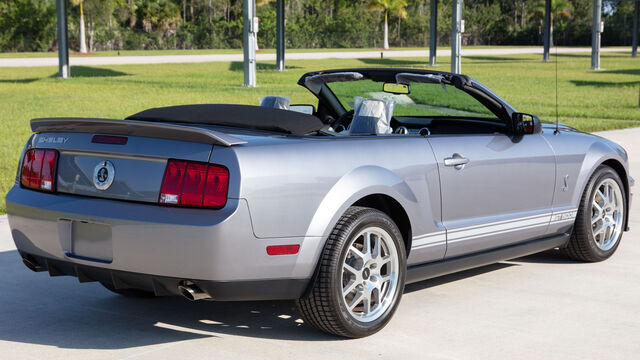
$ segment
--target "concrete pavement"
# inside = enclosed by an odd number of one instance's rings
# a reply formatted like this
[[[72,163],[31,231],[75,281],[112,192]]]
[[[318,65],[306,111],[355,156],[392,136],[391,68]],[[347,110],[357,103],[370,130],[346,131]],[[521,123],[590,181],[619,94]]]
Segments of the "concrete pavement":
[[[631,210],[631,231],[625,234],[616,254],[608,261],[593,264],[575,263],[553,252],[543,253],[414,284],[408,286],[397,312],[387,327],[374,336],[357,340],[338,339],[315,331],[299,320],[292,303],[279,301],[226,303],[206,302],[191,303],[180,298],[131,299],[112,294],[95,283],[79,284],[75,278],[67,277],[50,278],[46,273],[33,273],[23,266],[10,240],[5,217],[0,218],[0,359],[163,359],[190,358],[241,359],[301,358],[306,359],[560,359],[638,359],[640,348],[640,201],[636,199]],[[631,174],[640,180],[640,128],[601,133],[627,148],[631,161]]]
[[[70,66],[81,65],[87,66],[106,65],[141,64],[183,63],[222,62],[243,61],[243,54],[180,55],[117,56],[110,56],[106,57],[96,56],[78,56],[70,58]],[[316,52],[286,52],[286,60],[342,58],[346,59],[359,58],[380,58],[381,52],[385,58],[412,57],[422,57],[428,60],[429,50],[405,50],[324,52],[320,51]],[[462,56],[486,55],[542,54],[543,47],[537,48],[482,48],[462,49]],[[42,58],[0,58],[0,67],[24,67],[47,66],[57,66],[59,60],[55,57],[46,57]],[[558,48],[557,53],[586,53],[591,52],[591,48],[584,47],[574,48]],[[257,61],[276,61],[276,54],[269,54],[257,53]],[[601,52],[607,52],[630,51],[630,48],[607,48],[601,48]],[[450,57],[451,53],[449,49],[437,50],[438,56]],[[555,53],[556,49],[554,47],[550,52]]]

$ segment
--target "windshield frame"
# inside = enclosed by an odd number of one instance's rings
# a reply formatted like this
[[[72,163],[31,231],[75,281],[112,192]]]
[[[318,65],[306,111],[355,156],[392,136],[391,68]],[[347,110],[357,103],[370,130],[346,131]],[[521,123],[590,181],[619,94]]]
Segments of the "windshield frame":
[[[496,115],[496,118],[505,124],[508,130],[513,128],[512,115],[515,109],[504,100],[486,87],[471,77],[464,75],[437,71],[417,69],[385,68],[355,68],[353,69],[341,69],[311,72],[305,74],[299,79],[298,84],[306,88],[310,91],[318,98],[321,103],[327,104],[337,117],[342,115],[348,111],[336,95],[327,84],[327,83],[336,81],[328,81],[322,84],[322,89],[317,93],[308,88],[305,84],[306,79],[313,76],[323,75],[327,75],[335,73],[358,73],[363,75],[362,80],[370,80],[381,83],[388,82],[396,82],[396,75],[400,73],[409,73],[419,75],[439,75],[443,77],[442,83],[453,86],[458,89],[463,91],[477,100],[491,112]]]

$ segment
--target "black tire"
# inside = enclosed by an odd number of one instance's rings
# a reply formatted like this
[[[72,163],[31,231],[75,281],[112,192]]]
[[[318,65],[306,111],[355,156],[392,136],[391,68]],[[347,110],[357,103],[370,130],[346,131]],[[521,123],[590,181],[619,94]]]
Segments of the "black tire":
[[[563,253],[572,258],[579,261],[590,262],[597,262],[605,260],[614,254],[622,238],[623,231],[621,231],[613,247],[607,250],[603,250],[596,244],[596,240],[593,235],[591,219],[592,217],[592,202],[594,198],[596,190],[596,186],[606,179],[611,179],[617,183],[622,193],[623,201],[623,216],[628,211],[626,201],[625,187],[616,171],[605,165],[601,165],[596,170],[589,181],[582,196],[578,210],[574,227],[569,241],[566,247],[561,249]],[[624,219],[622,225],[624,228]]]
[[[147,291],[139,289],[134,288],[122,289],[115,289],[110,283],[100,282],[101,285],[107,289],[112,292],[126,297],[137,298],[151,298],[155,297],[154,292]]]
[[[384,213],[374,209],[362,207],[351,207],[343,215],[329,236],[321,256],[311,288],[307,292],[304,297],[296,301],[297,308],[303,319],[317,329],[328,333],[351,338],[358,338],[367,336],[375,333],[384,327],[392,317],[401,299],[404,288],[406,269],[406,251],[402,236],[398,228],[391,218]],[[360,231],[371,226],[376,226],[386,231],[392,239],[396,250],[398,261],[398,274],[397,285],[392,299],[388,308],[373,321],[365,322],[360,321],[350,314],[342,297],[342,265],[347,255],[349,246],[353,237],[357,236]]]

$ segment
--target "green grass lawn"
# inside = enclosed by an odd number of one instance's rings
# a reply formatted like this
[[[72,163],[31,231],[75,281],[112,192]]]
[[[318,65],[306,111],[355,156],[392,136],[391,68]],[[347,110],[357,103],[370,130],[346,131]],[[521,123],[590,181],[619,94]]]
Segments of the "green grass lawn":
[[[304,72],[330,68],[391,66],[395,67],[426,68],[425,59],[340,59],[287,61],[287,72],[276,72],[272,63],[259,63],[258,80],[259,88],[242,88],[243,76],[242,63],[215,63],[73,67],[71,80],[56,79],[56,67],[15,68],[0,68],[0,136],[2,143],[0,150],[0,214],[5,212],[4,195],[14,182],[19,154],[30,134],[29,119],[36,117],[59,116],[75,116],[120,118],[150,107],[195,103],[232,103],[257,104],[259,97],[267,95],[292,96],[292,103],[313,103],[315,98],[295,83]],[[633,59],[626,53],[602,53],[602,71],[589,71],[590,57],[586,54],[559,54],[558,79],[560,121],[586,131],[591,131],[640,126],[640,110],[638,106],[638,87],[640,83],[640,59]],[[490,87],[521,111],[538,114],[542,120],[551,121],[555,120],[555,67],[553,63],[542,63],[539,55],[512,55],[508,56],[472,56],[463,58],[462,71]],[[448,58],[439,58],[439,66],[435,69],[448,71]]]

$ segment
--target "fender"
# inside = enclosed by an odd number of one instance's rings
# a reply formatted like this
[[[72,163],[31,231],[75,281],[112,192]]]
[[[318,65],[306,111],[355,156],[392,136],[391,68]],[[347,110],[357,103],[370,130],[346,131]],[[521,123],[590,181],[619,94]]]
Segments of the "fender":
[[[312,219],[306,232],[307,236],[318,236],[327,237],[344,212],[356,201],[366,196],[376,194],[383,194],[392,197],[402,205],[410,219],[417,219],[419,214],[418,201],[413,191],[401,177],[389,170],[378,166],[361,166],[344,175],[330,190],[321,202]]]
[[[583,161],[578,180],[575,186],[575,191],[572,197],[572,203],[576,208],[580,205],[580,201],[588,183],[598,167],[608,160],[613,160],[621,164],[624,169],[624,173],[621,178],[625,192],[625,200],[627,210],[625,216],[625,227],[628,222],[630,191],[630,186],[628,178],[629,171],[627,167],[626,155],[620,146],[611,146],[611,144],[599,141],[593,143],[589,148]]]

